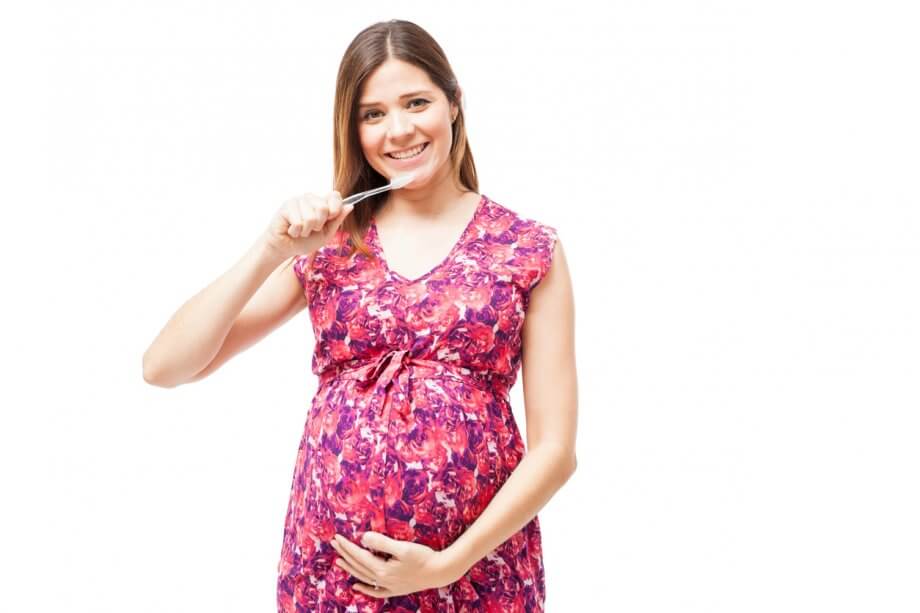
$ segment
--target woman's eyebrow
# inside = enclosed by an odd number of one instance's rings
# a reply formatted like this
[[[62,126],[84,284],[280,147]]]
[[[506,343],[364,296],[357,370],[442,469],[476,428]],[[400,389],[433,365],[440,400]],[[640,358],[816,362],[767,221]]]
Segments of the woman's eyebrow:
[[[420,90],[407,93],[400,96],[400,99],[402,99],[421,94],[426,94],[431,95],[431,92],[424,90]],[[360,109],[367,106],[373,106],[379,104],[378,102],[364,102],[358,105]]]

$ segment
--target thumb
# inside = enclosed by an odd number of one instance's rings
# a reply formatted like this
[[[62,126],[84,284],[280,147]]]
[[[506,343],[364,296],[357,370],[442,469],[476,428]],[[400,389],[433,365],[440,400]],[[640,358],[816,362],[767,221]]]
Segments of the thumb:
[[[333,227],[337,230],[339,229],[348,215],[354,208],[354,204],[350,204],[352,205],[347,205],[342,208],[338,216],[335,220]]]
[[[395,555],[399,546],[399,542],[380,533],[371,531],[366,531],[360,540],[363,545],[381,552],[389,553]]]

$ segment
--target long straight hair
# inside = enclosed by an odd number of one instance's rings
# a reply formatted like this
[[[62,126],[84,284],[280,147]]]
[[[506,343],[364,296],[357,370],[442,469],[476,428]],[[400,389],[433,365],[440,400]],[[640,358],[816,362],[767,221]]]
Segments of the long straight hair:
[[[362,30],[350,43],[341,60],[337,76],[334,107],[334,189],[344,196],[388,184],[388,180],[370,166],[363,154],[358,133],[358,105],[365,81],[377,68],[392,57],[423,69],[430,79],[459,110],[452,126],[452,142],[450,160],[453,180],[467,190],[478,191],[478,181],[473,157],[467,138],[457,79],[441,47],[424,29],[412,22],[396,19],[376,23]],[[370,224],[370,219],[385,201],[386,192],[370,198],[355,209],[345,220],[338,231],[346,233],[351,244],[348,256],[356,250],[375,260],[372,250],[362,239]]]

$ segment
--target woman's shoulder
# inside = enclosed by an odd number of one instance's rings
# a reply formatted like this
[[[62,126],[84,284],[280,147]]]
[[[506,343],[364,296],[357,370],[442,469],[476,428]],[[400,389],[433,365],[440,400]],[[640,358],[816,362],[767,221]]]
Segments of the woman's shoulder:
[[[295,273],[302,284],[308,279],[316,281],[317,270],[327,270],[331,264],[340,265],[347,257],[351,253],[349,237],[348,233],[340,229],[330,238],[329,242],[310,253],[295,256],[293,260],[293,266]]]
[[[498,202],[484,195],[486,202],[484,218],[486,230],[493,235],[506,235],[506,238],[512,238],[516,241],[520,240],[527,241],[555,241],[558,237],[557,228],[546,221],[524,215],[520,211]]]
[[[545,276],[551,265],[558,234],[557,228],[549,223],[523,214],[516,210],[487,197],[487,204],[484,217],[482,237],[487,244],[491,244],[493,252],[497,253],[512,277],[521,287],[528,291],[534,288]]]

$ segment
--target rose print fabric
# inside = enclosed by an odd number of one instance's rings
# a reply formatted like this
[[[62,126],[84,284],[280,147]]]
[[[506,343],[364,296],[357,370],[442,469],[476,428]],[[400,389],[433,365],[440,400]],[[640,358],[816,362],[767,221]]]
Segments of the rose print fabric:
[[[312,372],[319,378],[296,459],[278,569],[277,600],[279,612],[333,611],[542,612],[545,594],[540,527],[537,517],[470,568],[462,578],[447,586],[384,599],[364,595],[350,586],[359,580],[333,562],[338,555],[328,542],[338,532],[356,543],[369,530],[443,550],[477,519],[526,452],[508,399],[522,360],[522,330],[531,292],[549,270],[557,234],[554,227],[527,219],[482,195],[473,217],[445,259],[419,278],[411,280],[388,268],[373,218],[364,239],[380,260],[375,261],[357,252],[348,257],[344,231],[316,253],[295,258],[293,269],[307,296],[316,343],[312,358]]]

